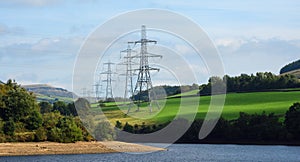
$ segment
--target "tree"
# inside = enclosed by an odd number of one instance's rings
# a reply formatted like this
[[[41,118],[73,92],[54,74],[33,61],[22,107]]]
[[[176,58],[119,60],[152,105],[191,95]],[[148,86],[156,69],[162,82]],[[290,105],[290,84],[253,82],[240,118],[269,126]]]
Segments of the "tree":
[[[48,102],[43,102],[45,101],[39,103],[40,111],[42,114],[46,113],[50,113],[52,110],[53,109],[51,104]]]
[[[75,104],[73,103],[69,103],[67,106],[67,108],[70,113],[70,115],[74,116],[78,116],[75,106]]]
[[[65,142],[67,143],[72,142],[79,141],[83,140],[82,130],[77,126],[73,118],[73,117],[66,116],[66,117],[60,119],[58,124],[57,127],[60,128],[61,140],[61,142]]]
[[[0,113],[3,120],[7,121],[11,118],[12,120],[16,122],[18,121],[22,121],[28,117],[28,115],[29,115],[35,111],[39,111],[39,108],[36,102],[35,97],[32,93],[27,92],[26,90],[10,80],[8,80],[8,81],[5,85],[1,85],[1,97],[0,101],[1,105],[1,111]]]
[[[284,122],[286,127],[288,131],[289,132],[293,135],[295,139],[300,139],[300,103],[298,102],[292,105],[286,113],[285,116],[285,120]]]
[[[56,101],[58,102],[54,102],[53,104],[53,108],[54,112],[55,110],[59,111],[62,115],[70,115],[70,112],[67,107],[66,103],[61,101]]]
[[[62,119],[63,117],[60,113],[59,111],[53,111],[55,112],[47,113],[43,114],[43,126],[45,129],[49,131],[57,125],[61,117]]]
[[[37,111],[33,111],[35,112],[32,112],[26,120],[25,122],[26,124],[26,128],[29,130],[35,130],[42,126],[43,120],[41,114]]]

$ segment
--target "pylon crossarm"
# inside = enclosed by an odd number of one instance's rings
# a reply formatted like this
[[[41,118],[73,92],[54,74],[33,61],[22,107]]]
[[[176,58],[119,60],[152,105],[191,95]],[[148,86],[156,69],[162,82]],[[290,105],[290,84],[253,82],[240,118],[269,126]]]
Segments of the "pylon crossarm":
[[[147,52],[147,55],[145,56],[150,57],[157,57],[162,58],[162,55],[155,54]]]

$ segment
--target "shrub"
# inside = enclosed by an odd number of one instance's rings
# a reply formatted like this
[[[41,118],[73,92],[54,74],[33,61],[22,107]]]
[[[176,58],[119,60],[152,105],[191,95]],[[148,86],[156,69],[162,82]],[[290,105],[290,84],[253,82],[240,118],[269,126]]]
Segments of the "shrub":
[[[300,139],[300,103],[294,103],[289,109],[286,113],[285,117],[285,121],[284,122],[289,133],[290,132],[293,136],[294,138],[299,139]]]
[[[16,141],[21,142],[30,142],[34,140],[35,136],[35,132],[24,132],[20,133],[15,133],[15,136],[14,137]]]
[[[46,141],[47,139],[47,130],[46,132],[45,128],[41,127],[37,129],[35,133],[35,139],[34,137],[35,141]]]
[[[116,133],[114,129],[108,121],[101,121],[96,127],[96,128],[94,132],[95,137],[97,140],[106,141],[110,141],[116,139]]]

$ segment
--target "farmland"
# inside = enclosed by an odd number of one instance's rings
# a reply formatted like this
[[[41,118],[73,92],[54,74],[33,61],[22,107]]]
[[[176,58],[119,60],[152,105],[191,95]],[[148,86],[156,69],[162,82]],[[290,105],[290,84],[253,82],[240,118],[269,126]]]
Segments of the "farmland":
[[[154,102],[152,108],[153,110],[151,114],[149,111],[149,107],[144,104],[141,106],[141,110],[135,113],[136,107],[132,107],[129,115],[125,115],[129,105],[122,105],[122,103],[116,103],[114,104],[110,103],[106,106],[100,108],[97,104],[92,104],[92,108],[94,112],[98,112],[102,110],[107,118],[113,123],[114,123],[118,120],[123,123],[127,122],[131,124],[140,124],[144,122],[147,124],[162,123],[170,121],[175,117],[178,111],[181,102],[190,103],[192,105],[186,104],[182,109],[190,109],[194,103],[198,104],[198,109],[196,117],[198,119],[204,119],[208,109],[210,103],[211,97],[209,96],[193,96],[195,97],[175,98],[170,98],[163,100],[158,101],[159,105],[162,105],[159,110],[157,108]],[[245,112],[251,114],[257,113],[260,114],[264,111],[267,113],[273,113],[282,117],[291,105],[295,102],[299,102],[300,91],[279,91],[277,92],[263,92],[241,93],[230,93],[226,95],[226,99],[224,107],[222,113],[222,117],[229,120],[234,119],[238,117],[240,112]],[[190,95],[194,93],[188,93]],[[97,118],[101,118],[100,116]]]

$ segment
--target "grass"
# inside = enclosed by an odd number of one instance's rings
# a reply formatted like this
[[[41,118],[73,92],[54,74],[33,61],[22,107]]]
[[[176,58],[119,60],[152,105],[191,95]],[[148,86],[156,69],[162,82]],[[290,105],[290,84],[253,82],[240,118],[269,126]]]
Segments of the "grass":
[[[44,101],[53,102],[57,100],[69,103],[73,102],[73,98],[64,97],[56,96],[48,96],[40,94],[36,94],[37,100],[39,102]]]
[[[190,91],[178,94],[171,96],[167,97],[170,98],[175,97],[184,96],[197,95],[199,91],[200,90],[192,90]]]
[[[197,103],[196,109],[198,109],[196,117],[198,119],[204,119],[208,109],[210,103],[211,97],[209,96],[203,96],[199,97],[173,98],[158,101],[160,105],[162,105],[159,111],[154,105],[152,114],[149,111],[149,107],[144,103],[139,112],[133,112],[136,110],[136,106],[131,108],[131,113],[127,116],[124,114],[127,112],[128,106],[120,106],[114,105],[110,103],[109,107],[104,107],[100,108],[93,104],[92,106],[95,112],[99,111],[101,109],[109,120],[114,123],[117,119],[123,123],[128,122],[131,124],[141,124],[143,121],[147,124],[162,123],[170,121],[174,118],[178,111],[180,103],[186,103],[182,106],[184,111],[183,115],[189,115],[193,107],[193,103]],[[291,105],[295,102],[300,102],[300,91],[290,91],[286,92],[264,92],[242,93],[231,93],[226,95],[226,101],[222,112],[222,116],[226,119],[234,119],[238,117],[240,112],[244,112],[252,114],[256,113],[260,114],[264,111],[267,113],[273,113],[282,117]]]

